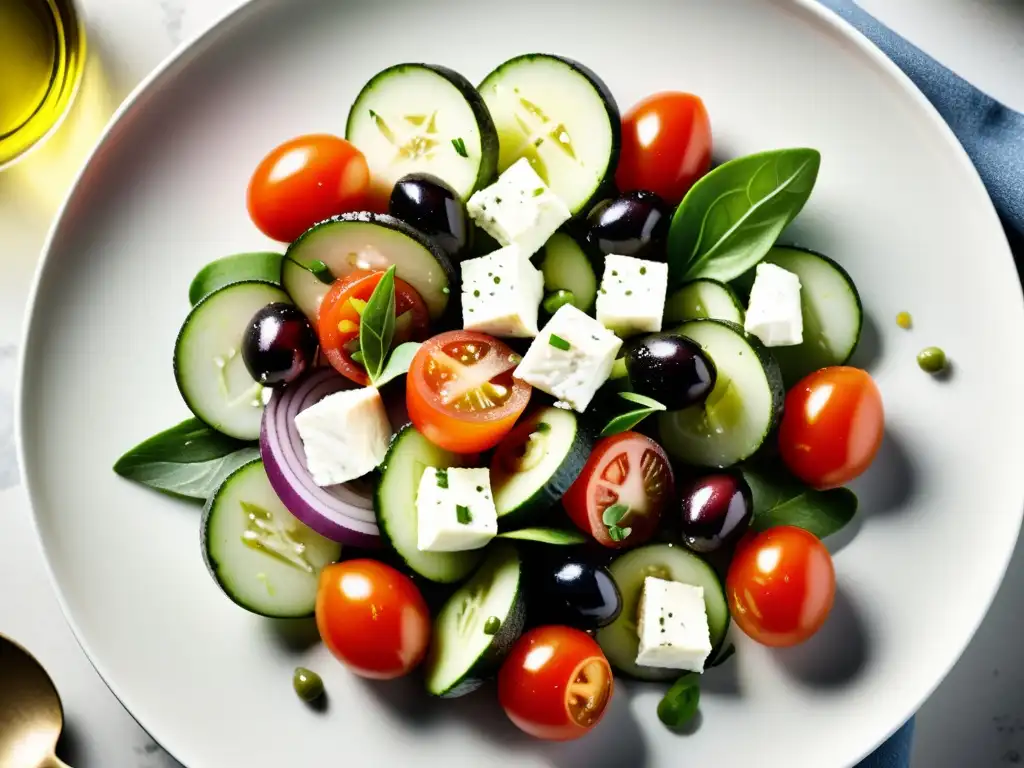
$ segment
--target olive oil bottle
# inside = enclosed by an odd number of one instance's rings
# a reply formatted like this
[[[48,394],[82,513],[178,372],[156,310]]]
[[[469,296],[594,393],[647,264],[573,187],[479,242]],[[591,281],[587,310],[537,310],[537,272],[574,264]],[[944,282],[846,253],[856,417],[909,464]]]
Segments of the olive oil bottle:
[[[0,168],[16,159],[50,133],[58,124],[70,106],[80,81],[85,61],[85,41],[84,30],[71,0],[0,0]]]

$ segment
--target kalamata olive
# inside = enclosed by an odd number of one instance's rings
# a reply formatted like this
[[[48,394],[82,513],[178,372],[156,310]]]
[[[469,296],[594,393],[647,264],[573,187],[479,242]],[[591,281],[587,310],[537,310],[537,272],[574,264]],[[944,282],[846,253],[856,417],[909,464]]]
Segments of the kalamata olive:
[[[467,245],[468,227],[465,208],[457,193],[441,179],[425,173],[413,173],[402,177],[394,186],[389,203],[389,214],[405,222],[432,239],[453,258],[457,257]]]
[[[652,192],[638,190],[627,192],[619,197],[601,202],[592,209],[588,216],[587,242],[592,250],[602,255],[616,254],[658,261],[666,260],[664,248],[670,225],[670,211],[661,198]]]
[[[681,529],[683,542],[689,548],[697,552],[705,553],[714,551],[739,539],[748,528],[753,514],[752,494],[749,485],[739,472],[726,471],[701,477],[681,494],[681,508],[682,516]]]
[[[698,344],[689,338],[675,334],[662,333],[650,335],[632,343],[625,356],[625,363],[630,385],[633,391],[652,398],[665,405],[668,410],[680,410],[704,402],[714,388],[717,376],[716,366]]]
[[[531,617],[544,623],[562,624],[584,630],[595,629],[606,626],[616,619],[621,611],[622,599],[618,588],[607,569],[591,562],[589,558],[577,554],[538,562],[531,581],[532,602]]]
[[[242,344],[242,355],[245,365],[253,379],[264,385],[273,387],[286,385],[294,381],[305,371],[312,367],[318,344],[318,340],[305,315],[293,305],[284,303],[274,303],[261,308],[253,317],[244,334]]]

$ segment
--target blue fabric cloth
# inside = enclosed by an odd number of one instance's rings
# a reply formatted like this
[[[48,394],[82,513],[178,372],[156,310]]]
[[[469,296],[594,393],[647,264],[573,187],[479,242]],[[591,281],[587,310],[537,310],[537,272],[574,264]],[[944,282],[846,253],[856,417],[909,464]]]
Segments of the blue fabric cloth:
[[[1024,261],[1024,114],[1014,111],[980,91],[905,40],[850,0],[819,0],[866,36],[909,76],[951,127],[975,165],[1005,226],[1019,269]],[[908,768],[915,722],[911,719],[874,753],[862,762],[858,768]]]

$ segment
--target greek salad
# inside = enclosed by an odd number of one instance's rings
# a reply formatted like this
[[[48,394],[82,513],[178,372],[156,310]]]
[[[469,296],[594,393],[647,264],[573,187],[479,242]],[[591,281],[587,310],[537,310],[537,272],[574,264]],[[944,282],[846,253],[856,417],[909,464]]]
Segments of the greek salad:
[[[284,249],[223,257],[199,271],[189,289],[191,306],[173,348],[173,376],[193,417],[129,450],[113,467],[120,475],[165,492],[204,502],[199,549],[214,582],[237,606],[265,617],[314,617],[325,646],[354,674],[383,680],[417,672],[431,696],[467,696],[491,678],[510,721],[531,736],[556,740],[576,739],[598,725],[612,698],[615,675],[667,685],[657,715],[670,729],[682,728],[698,708],[701,674],[731,656],[730,625],[766,646],[795,646],[815,634],[829,616],[836,584],[831,556],[822,541],[854,517],[858,501],[845,486],[869,467],[883,438],[883,405],[873,378],[848,364],[861,332],[861,302],[850,274],[828,256],[778,240],[813,192],[821,158],[813,148],[771,149],[712,166],[712,132],[703,100],[686,92],[657,92],[621,115],[615,99],[594,71],[561,56],[531,53],[502,63],[476,85],[441,65],[400,64],[374,75],[354,99],[343,137],[317,133],[286,141],[257,164],[246,202],[254,225]],[[293,684],[302,699],[315,700],[325,688],[315,671],[299,667]]]

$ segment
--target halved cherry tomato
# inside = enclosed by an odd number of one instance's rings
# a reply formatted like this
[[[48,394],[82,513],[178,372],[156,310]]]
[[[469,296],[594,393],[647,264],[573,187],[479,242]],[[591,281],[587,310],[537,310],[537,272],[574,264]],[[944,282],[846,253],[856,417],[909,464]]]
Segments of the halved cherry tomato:
[[[518,640],[500,669],[498,677],[498,692],[501,705],[514,724],[528,734],[541,739],[564,741],[579,738],[591,730],[602,718],[612,697],[614,682],[610,666],[599,645],[583,631],[563,626],[544,626],[529,631]]]
[[[407,411],[414,426],[433,443],[454,453],[475,453],[493,448],[509,432],[528,404],[532,390],[529,384],[513,378],[512,373],[521,358],[509,346],[490,336],[472,331],[451,331],[436,336],[423,344],[412,361],[407,378]]]
[[[623,117],[621,154],[616,175],[617,186],[621,191],[646,190],[657,193],[671,206],[677,205],[697,180],[709,170],[712,150],[711,127],[707,111],[701,99],[689,93],[665,92],[650,96],[636,105]]]
[[[334,215],[363,209],[370,180],[368,164],[362,153],[348,141],[329,134],[316,134],[297,137],[275,148],[258,165],[249,183],[247,198],[249,213],[256,226],[269,237],[282,242],[291,242],[313,225]]]
[[[883,440],[884,428],[884,410],[880,392],[870,375],[857,368],[839,366],[822,369],[805,377],[788,392],[779,432],[779,447],[784,462],[795,475],[813,487],[823,489],[841,486],[861,475],[873,461]]]
[[[388,565],[369,559],[357,559],[331,565],[322,570],[319,582],[315,609],[316,621],[322,640],[331,652],[357,675],[375,679],[391,679],[407,674],[424,659],[430,637],[431,629],[429,610],[420,592],[410,578]]]
[[[345,377],[363,386],[370,383],[364,367],[351,358],[359,349],[360,318],[362,311],[384,273],[357,270],[335,282],[321,303],[318,322],[318,332],[322,353],[333,367]],[[395,300],[396,322],[393,346],[408,341],[421,341],[429,335],[429,312],[418,292],[403,280],[395,278]]]
[[[806,530],[790,526],[780,526],[765,531],[742,543],[736,550],[727,575],[726,589],[731,615],[742,630],[754,640],[767,646],[782,647],[799,644],[815,634],[825,622],[833,605],[835,590],[834,566],[829,552],[818,538]]]
[[[563,497],[562,503],[574,523],[601,544],[611,548],[631,547],[644,543],[655,533],[661,514],[674,494],[674,478],[669,460],[661,446],[646,436],[633,432],[624,432],[598,441],[580,475]],[[605,522],[605,512],[614,505],[623,505],[627,510],[613,527]]]

